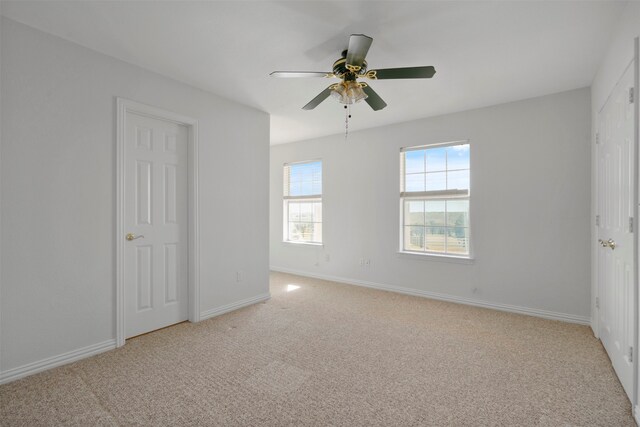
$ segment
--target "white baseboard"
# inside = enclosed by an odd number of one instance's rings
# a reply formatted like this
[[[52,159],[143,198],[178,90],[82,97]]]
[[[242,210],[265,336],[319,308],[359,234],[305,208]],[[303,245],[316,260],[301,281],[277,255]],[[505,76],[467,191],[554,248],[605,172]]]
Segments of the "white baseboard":
[[[308,272],[273,266],[269,269],[273,271],[326,280],[358,286],[422,297],[438,300],[468,305],[515,313],[579,324],[586,325],[591,325],[591,319],[588,317],[525,307],[486,301],[421,290],[377,283],[322,274]]]
[[[633,409],[633,414],[636,425],[640,426],[640,407],[637,405],[635,405]]]
[[[85,358],[116,348],[116,341],[113,339],[92,345],[38,361],[5,371],[0,373],[0,384],[4,384],[33,374],[63,365]]]
[[[266,293],[232,303],[216,308],[204,311],[200,313],[200,321],[217,316],[251,305],[265,301],[271,298],[270,293]]]
[[[4,384],[27,376],[60,366],[116,348],[116,340],[112,339],[96,344],[75,350],[56,356],[48,358],[5,371],[0,372],[0,384]],[[200,315],[202,320],[216,316],[250,305],[268,300],[271,296],[269,292],[254,297],[239,301],[220,307],[202,312]]]

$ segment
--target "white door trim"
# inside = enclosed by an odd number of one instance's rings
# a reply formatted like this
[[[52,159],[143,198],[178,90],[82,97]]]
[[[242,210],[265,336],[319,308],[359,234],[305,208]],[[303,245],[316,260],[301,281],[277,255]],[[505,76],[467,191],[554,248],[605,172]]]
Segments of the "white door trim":
[[[127,113],[133,113],[161,120],[174,122],[186,126],[188,130],[187,178],[188,184],[188,295],[188,319],[192,322],[199,322],[200,316],[199,250],[198,230],[199,226],[198,161],[198,121],[194,119],[165,110],[130,100],[118,97],[116,101],[117,107],[116,132],[116,276],[116,346],[119,347],[125,344],[125,327],[124,272],[125,233],[124,226],[124,196],[125,134]]]
[[[634,100],[634,177],[633,181],[634,231],[634,277],[635,281],[634,292],[634,323],[635,325],[633,371],[634,379],[632,408],[637,408],[639,397],[639,363],[638,358],[640,326],[640,304],[639,300],[640,294],[640,289],[638,288],[640,268],[639,254],[640,254],[638,224],[640,221],[638,204],[639,200],[638,192],[640,188],[640,152],[639,154],[640,142],[639,132],[640,126],[640,102],[639,97],[640,87],[640,38],[636,37],[634,41],[634,88],[633,92]],[[634,413],[637,421],[638,414]]]

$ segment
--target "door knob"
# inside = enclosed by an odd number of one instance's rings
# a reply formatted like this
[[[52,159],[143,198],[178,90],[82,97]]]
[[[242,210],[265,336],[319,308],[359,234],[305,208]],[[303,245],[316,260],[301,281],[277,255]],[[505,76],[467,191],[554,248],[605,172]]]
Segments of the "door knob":
[[[136,236],[136,235],[132,233],[128,233],[126,236],[126,240],[129,241],[131,241],[140,238],[144,238],[144,235],[140,235]]]
[[[610,249],[615,250],[616,244],[616,242],[612,239],[608,239],[607,241],[600,239],[598,241],[601,246],[606,248],[607,247],[612,248]]]

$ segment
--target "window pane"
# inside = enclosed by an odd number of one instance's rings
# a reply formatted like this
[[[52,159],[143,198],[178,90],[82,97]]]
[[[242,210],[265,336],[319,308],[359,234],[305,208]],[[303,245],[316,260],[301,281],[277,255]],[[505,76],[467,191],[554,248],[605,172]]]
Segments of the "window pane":
[[[416,151],[408,151],[404,153],[405,159],[405,173],[416,173],[425,172],[425,150],[418,150]]]
[[[300,196],[321,194],[322,187],[321,189],[322,174],[321,161],[288,165],[289,175],[289,195],[294,196]]]
[[[301,191],[301,195],[306,195],[313,194],[312,191],[312,181],[308,181],[304,180],[306,181],[302,181],[300,185]]]
[[[404,225],[417,225],[424,226],[424,201],[405,201],[404,218]]]
[[[426,226],[445,226],[445,201],[425,201],[426,207],[425,209],[426,213]]]
[[[405,185],[405,191],[408,192],[421,191],[425,191],[425,174],[410,174],[406,176]]]
[[[312,203],[300,203],[300,221],[303,222],[313,222],[313,214],[312,216],[313,208]]]
[[[298,165],[291,165],[289,171],[290,169],[290,178],[291,182],[298,182],[302,180],[303,171],[302,171]]]
[[[457,227],[453,227],[447,229],[447,252],[457,254],[469,254],[469,243],[468,228]]]
[[[426,251],[439,252],[444,252],[446,245],[446,227],[426,227],[425,240]]]
[[[288,202],[288,219],[290,222],[295,221],[299,221],[300,219],[300,208],[299,203],[292,202]]]
[[[313,218],[314,222],[322,222],[322,203],[320,202],[316,202],[314,203],[313,204]]]
[[[427,150],[426,164],[426,168],[427,172],[444,171],[447,169],[446,162],[446,150],[448,149],[444,148],[435,148]]]
[[[413,251],[424,251],[425,233],[425,228],[421,226],[404,226],[404,250]]]
[[[308,242],[313,241],[312,239],[314,235],[314,223],[297,222],[295,223],[289,223],[289,241],[297,241]]]
[[[312,175],[313,188],[312,193],[315,194],[321,194],[322,192],[322,177],[320,164],[318,163],[314,168]]]
[[[437,173],[426,173],[426,191],[446,190],[446,172],[439,172]]]
[[[289,194],[291,196],[298,196],[302,194],[301,182],[299,180],[298,182],[294,182],[290,183],[290,187]]]
[[[310,241],[319,243],[322,242],[322,224],[320,223],[314,223],[313,226],[313,230],[312,234],[311,239]]]
[[[449,147],[447,149],[447,170],[460,169],[470,169],[470,155],[469,144],[466,144]]]
[[[447,202],[447,225],[450,227],[469,227],[469,200],[452,200]]]
[[[291,241],[300,241],[302,236],[301,235],[299,228],[298,229],[299,222],[291,222],[287,225],[289,226],[288,236],[288,240]]]
[[[470,177],[470,171],[466,170],[459,171],[447,172],[447,189],[469,189]]]

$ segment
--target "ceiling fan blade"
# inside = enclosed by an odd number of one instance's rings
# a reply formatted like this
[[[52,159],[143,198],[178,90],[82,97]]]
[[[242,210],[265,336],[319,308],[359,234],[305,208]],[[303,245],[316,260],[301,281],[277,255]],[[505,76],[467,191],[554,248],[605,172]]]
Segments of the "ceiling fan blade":
[[[349,41],[349,45],[347,50],[346,63],[348,65],[359,67],[362,66],[369,49],[371,45],[373,40],[372,38],[362,34],[351,34]]]
[[[386,102],[368,85],[363,85],[363,91],[367,94],[367,98],[365,100],[371,107],[375,111],[381,110],[387,106]]]
[[[328,97],[331,93],[333,85],[328,87],[319,94],[301,109],[305,110],[311,110],[315,108]]]
[[[374,70],[370,70],[362,77],[367,77],[373,79],[401,79],[424,78],[432,78],[436,71],[433,66],[424,66],[422,67],[417,67],[395,68]]]
[[[273,77],[286,78],[290,78],[311,77],[334,77],[333,73],[329,72],[310,72],[302,71],[304,72],[284,71],[275,71],[269,74]]]

